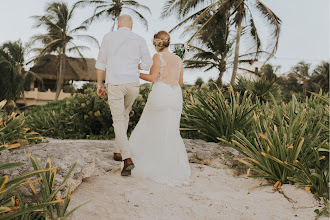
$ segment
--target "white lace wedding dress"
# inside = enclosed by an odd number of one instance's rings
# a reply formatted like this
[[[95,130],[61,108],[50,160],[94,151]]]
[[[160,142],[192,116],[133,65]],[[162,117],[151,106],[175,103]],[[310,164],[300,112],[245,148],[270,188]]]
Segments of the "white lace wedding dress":
[[[159,53],[161,64],[159,76],[157,80],[153,85],[143,112],[139,121],[131,135],[129,142],[133,160],[135,167],[132,171],[132,176],[148,178],[160,183],[164,183],[173,186],[179,186],[183,184],[189,184],[189,179],[191,172],[185,146],[179,131],[183,100],[181,88],[179,84],[179,78],[182,66],[182,62],[180,58],[168,52]]]

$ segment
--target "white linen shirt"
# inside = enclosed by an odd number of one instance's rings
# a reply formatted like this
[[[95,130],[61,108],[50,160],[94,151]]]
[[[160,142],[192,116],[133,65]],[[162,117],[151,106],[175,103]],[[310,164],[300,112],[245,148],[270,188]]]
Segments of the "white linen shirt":
[[[98,57],[96,63],[95,67],[101,70],[106,71],[105,84],[121,84],[138,82],[139,80],[140,72],[138,68],[139,63],[142,70],[148,71],[153,63],[146,43],[144,39],[140,36],[134,33],[130,29],[126,27],[122,27],[116,31],[107,33],[104,37],[102,41]]]

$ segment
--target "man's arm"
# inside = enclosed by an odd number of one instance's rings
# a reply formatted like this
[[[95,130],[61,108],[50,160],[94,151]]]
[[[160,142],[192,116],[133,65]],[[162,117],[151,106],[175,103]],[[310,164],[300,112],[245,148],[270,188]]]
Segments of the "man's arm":
[[[151,67],[153,63],[152,59],[151,58],[150,53],[148,49],[147,45],[144,39],[142,39],[141,44],[141,62],[138,67],[139,67],[140,70],[143,70],[148,71]]]
[[[105,94],[105,90],[103,86],[103,81],[105,77],[105,71],[107,64],[108,45],[109,43],[107,39],[106,38],[106,34],[103,38],[99,52],[97,60],[95,65],[97,74],[97,86],[98,86],[97,90],[97,94],[102,98],[104,98]]]
[[[140,78],[147,81],[151,82],[155,82],[157,80],[160,70],[160,61],[159,54],[155,54],[153,57],[153,64],[150,70],[150,74],[148,74],[140,73]]]

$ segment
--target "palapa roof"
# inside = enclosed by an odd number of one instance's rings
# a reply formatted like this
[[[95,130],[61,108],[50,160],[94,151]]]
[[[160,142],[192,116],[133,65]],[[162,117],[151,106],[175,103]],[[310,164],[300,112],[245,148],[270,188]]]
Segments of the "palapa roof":
[[[77,58],[67,57],[67,63],[64,78],[64,80],[88,81],[96,81],[97,79],[96,70],[95,66],[96,60],[92,58],[85,58],[87,64],[87,68],[83,64],[83,58]],[[30,70],[38,74],[42,79],[46,79],[55,80],[57,79],[57,75],[58,63],[56,55],[46,55],[39,60]]]

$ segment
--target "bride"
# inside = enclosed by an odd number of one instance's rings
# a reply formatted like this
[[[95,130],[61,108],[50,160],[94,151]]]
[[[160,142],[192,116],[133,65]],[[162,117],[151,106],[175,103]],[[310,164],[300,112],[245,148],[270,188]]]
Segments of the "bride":
[[[148,178],[160,183],[176,186],[189,183],[189,179],[191,172],[185,147],[179,131],[183,100],[182,99],[182,93],[180,85],[183,83],[183,65],[181,59],[177,56],[168,51],[168,47],[170,43],[170,36],[166,31],[161,31],[154,35],[153,43],[158,53],[153,56],[153,65],[150,70],[150,74],[140,74],[140,78],[147,81],[154,82],[145,107],[140,120],[131,135],[129,142],[130,150],[132,154],[132,158],[135,164],[135,169],[131,171],[133,176],[139,177]]]

